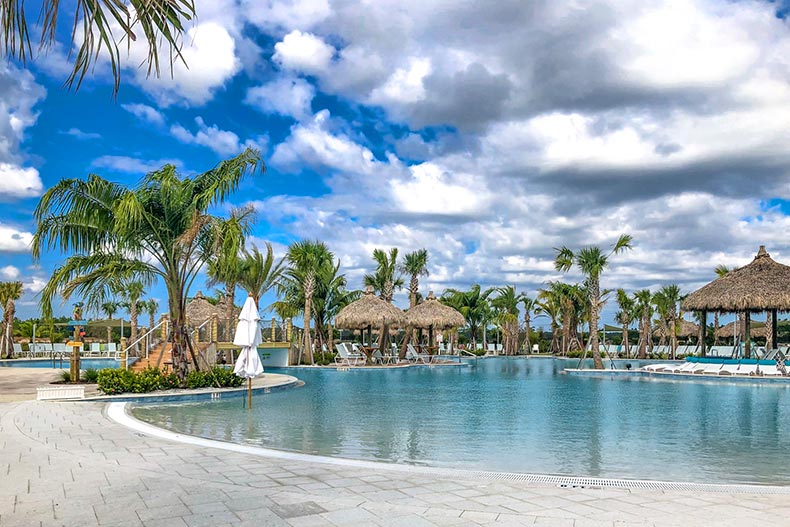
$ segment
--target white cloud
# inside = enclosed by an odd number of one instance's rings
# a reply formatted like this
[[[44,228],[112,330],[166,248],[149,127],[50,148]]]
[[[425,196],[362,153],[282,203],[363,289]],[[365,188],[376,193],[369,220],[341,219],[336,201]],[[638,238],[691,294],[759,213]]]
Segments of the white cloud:
[[[121,107],[125,110],[129,112],[142,121],[158,126],[164,126],[165,122],[165,119],[162,113],[153,107],[143,104],[135,103],[137,104],[122,104]]]
[[[105,168],[119,172],[138,174],[145,174],[159,169],[168,163],[182,168],[183,164],[180,160],[172,159],[168,159],[148,160],[125,156],[104,155],[96,159],[92,162],[92,166],[101,168]]]
[[[79,140],[89,140],[102,138],[100,134],[92,132],[85,132],[75,127],[73,127],[66,131],[61,131],[60,133],[74,137]]]
[[[16,280],[20,275],[20,270],[16,267],[12,265],[8,265],[0,268],[0,276],[5,280]]]
[[[272,59],[286,69],[290,69],[310,74],[325,72],[335,52],[334,48],[319,37],[310,33],[305,33],[295,30],[285,36],[282,41],[275,44],[275,52]]]
[[[221,156],[230,156],[239,154],[243,148],[240,142],[238,135],[231,131],[221,129],[215,125],[208,126],[201,117],[196,117],[195,122],[199,129],[193,133],[182,126],[178,124],[171,126],[170,132],[175,138],[184,143],[189,144],[194,144],[207,147]]]
[[[431,73],[431,61],[427,58],[417,58],[411,57],[408,62],[408,67],[395,70],[385,83],[372,91],[370,97],[370,102],[374,104],[391,104],[414,103],[425,98],[424,78]]]
[[[43,191],[43,184],[38,172],[35,168],[23,168],[13,164],[0,162],[0,199],[6,201],[10,199],[27,198],[39,196]]]
[[[181,52],[184,62],[176,61],[173,67],[172,77],[167,67],[162,71],[160,77],[147,77],[145,68],[133,69],[134,81],[145,91],[152,95],[160,106],[169,106],[175,104],[199,106],[209,101],[220,88],[237,73],[241,65],[236,55],[236,44],[228,29],[213,21],[207,21],[198,23],[188,29]],[[142,45],[132,45],[130,56],[125,63],[139,65],[148,54]]]
[[[33,237],[33,233],[23,231],[16,227],[6,224],[0,223],[0,252],[29,252]]]
[[[297,29],[305,30],[324,20],[332,13],[328,0],[242,0],[243,11],[248,14],[250,22],[265,29],[276,30],[280,28]]]
[[[259,86],[250,88],[247,92],[245,103],[254,106],[267,113],[275,113],[301,120],[311,115],[311,102],[315,95],[315,90],[311,84],[302,79],[284,77]]]

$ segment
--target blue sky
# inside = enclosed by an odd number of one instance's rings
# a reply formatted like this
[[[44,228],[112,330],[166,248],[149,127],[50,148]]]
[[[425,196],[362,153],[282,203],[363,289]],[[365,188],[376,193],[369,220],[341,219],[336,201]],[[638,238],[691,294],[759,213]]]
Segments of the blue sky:
[[[259,213],[253,243],[273,242],[280,254],[291,240],[323,238],[341,261],[353,287],[361,287],[361,274],[370,270],[372,248],[430,249],[431,265],[424,292],[452,287],[513,284],[532,294],[546,281],[561,278],[551,264],[555,246],[610,245],[622,231],[634,235],[635,250],[616,259],[604,279],[604,287],[653,288],[675,281],[687,292],[709,280],[716,264],[746,264],[762,242],[778,260],[790,261],[790,150],[790,30],[776,3],[719,1],[555,3],[528,6],[523,2],[472,3],[382,0],[361,10],[355,1],[273,0],[262,2],[223,0],[197,3],[198,20],[188,25],[185,54],[189,69],[177,65],[174,78],[149,79],[137,68],[144,50],[134,45],[125,61],[121,91],[113,100],[107,63],[99,63],[76,94],[61,87],[67,75],[66,42],[29,64],[0,62],[0,214],[0,277],[24,281],[26,293],[17,311],[23,317],[37,314],[36,294],[61,256],[47,253],[38,267],[32,266],[27,243],[33,230],[32,213],[42,192],[63,177],[83,177],[90,172],[131,184],[146,171],[172,161],[185,173],[203,171],[249,144],[261,150],[268,169],[264,176],[246,182],[232,204],[253,204]]]

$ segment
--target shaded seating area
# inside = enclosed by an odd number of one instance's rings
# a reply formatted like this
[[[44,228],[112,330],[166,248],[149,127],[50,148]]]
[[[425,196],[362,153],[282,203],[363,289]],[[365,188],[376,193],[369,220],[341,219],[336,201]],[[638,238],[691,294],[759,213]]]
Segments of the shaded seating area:
[[[703,332],[707,326],[707,316],[708,312],[733,313],[743,313],[742,347],[734,348],[733,358],[740,358],[742,348],[742,359],[752,359],[752,342],[751,316],[755,313],[768,312],[770,323],[767,335],[767,351],[778,349],[777,334],[777,313],[790,310],[790,267],[772,260],[764,245],[759,250],[752,262],[745,266],[731,271],[688,295],[682,302],[682,309],[689,311],[697,311],[701,313],[702,324],[700,330],[701,356],[706,357],[707,350]]]

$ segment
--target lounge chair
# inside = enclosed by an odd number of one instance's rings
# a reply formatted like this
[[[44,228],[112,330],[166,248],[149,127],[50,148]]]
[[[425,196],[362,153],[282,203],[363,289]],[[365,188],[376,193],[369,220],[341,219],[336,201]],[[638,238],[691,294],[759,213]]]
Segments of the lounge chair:
[[[99,343],[91,343],[89,348],[88,355],[93,357],[97,357],[101,356],[101,344]]]
[[[774,361],[766,361],[760,360],[758,363],[758,375],[769,376],[784,376],[785,374],[779,369]]]
[[[13,353],[15,357],[19,357],[23,355],[23,353],[22,348],[20,343],[13,343]]]
[[[345,364],[349,366],[356,366],[360,361],[364,362],[365,358],[362,354],[349,350],[347,343],[339,343],[334,346],[338,352],[334,359],[337,364]]]
[[[701,373],[705,375],[716,375],[722,370],[723,363],[708,363],[704,365],[704,369],[700,372],[695,373]]]
[[[427,364],[431,362],[432,356],[428,354],[424,354],[418,353],[412,344],[407,344],[406,360],[410,362]]]
[[[725,360],[724,364],[723,364],[718,372],[719,375],[731,375],[738,374],[739,370],[740,364],[738,360]]]
[[[105,348],[104,352],[105,356],[109,357],[111,356],[115,356],[117,352],[117,344],[113,342],[112,342],[105,344]]]

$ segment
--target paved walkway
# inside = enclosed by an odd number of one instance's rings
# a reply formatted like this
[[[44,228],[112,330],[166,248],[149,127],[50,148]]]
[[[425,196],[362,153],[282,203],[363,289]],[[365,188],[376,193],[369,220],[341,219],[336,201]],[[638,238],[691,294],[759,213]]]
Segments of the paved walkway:
[[[790,506],[786,495],[759,495],[616,489],[571,489],[514,481],[457,480],[420,474],[267,458],[172,442],[136,433],[104,417],[102,403],[54,403],[29,401],[0,404],[0,527],[44,525],[144,527],[369,525],[403,526],[450,525],[541,525],[582,527],[586,526],[707,525],[786,525]]]
[[[0,403],[25,400],[36,399],[36,387],[48,384],[55,381],[60,380],[60,370],[43,368],[0,367]]]

